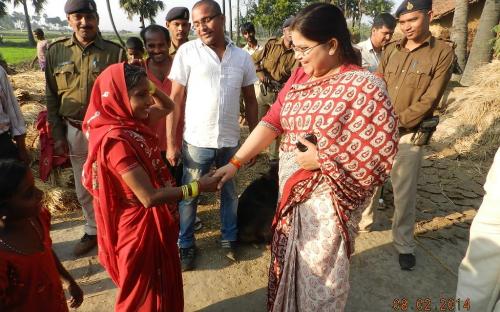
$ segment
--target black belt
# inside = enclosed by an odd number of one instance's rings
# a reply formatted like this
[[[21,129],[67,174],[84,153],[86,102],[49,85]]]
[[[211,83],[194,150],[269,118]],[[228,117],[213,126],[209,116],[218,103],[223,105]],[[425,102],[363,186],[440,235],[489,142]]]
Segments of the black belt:
[[[76,128],[81,131],[82,131],[82,126],[83,122],[78,120],[73,119],[68,117],[64,117],[62,118],[69,123],[72,127]]]

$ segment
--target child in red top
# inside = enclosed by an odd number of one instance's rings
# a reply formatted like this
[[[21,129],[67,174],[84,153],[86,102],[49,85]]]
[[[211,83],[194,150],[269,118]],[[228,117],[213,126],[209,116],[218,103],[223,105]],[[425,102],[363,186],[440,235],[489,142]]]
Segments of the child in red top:
[[[64,279],[69,285],[68,290],[72,297],[69,302],[71,308],[79,307],[83,300],[83,292],[63,266],[52,249],[52,243],[49,235],[50,223],[50,215],[48,211],[40,206],[43,194],[34,184],[34,179],[30,170],[25,164],[18,161],[10,160],[0,160],[0,191],[0,311],[37,311],[41,309],[52,312],[69,311],[65,298],[60,278]]]

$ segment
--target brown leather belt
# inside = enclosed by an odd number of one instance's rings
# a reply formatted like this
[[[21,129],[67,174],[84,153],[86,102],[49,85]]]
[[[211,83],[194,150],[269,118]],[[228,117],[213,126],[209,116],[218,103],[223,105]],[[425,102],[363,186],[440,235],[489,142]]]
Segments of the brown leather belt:
[[[81,131],[82,131],[82,126],[83,122],[78,120],[73,119],[68,117],[63,117],[64,120],[68,122],[68,124],[77,129]]]

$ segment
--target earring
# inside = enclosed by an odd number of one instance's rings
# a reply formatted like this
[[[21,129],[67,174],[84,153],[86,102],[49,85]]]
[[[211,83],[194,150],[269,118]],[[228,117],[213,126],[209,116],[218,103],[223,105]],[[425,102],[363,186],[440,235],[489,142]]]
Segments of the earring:
[[[328,54],[331,56],[333,56],[335,54],[335,50],[331,51],[333,50],[329,50]]]

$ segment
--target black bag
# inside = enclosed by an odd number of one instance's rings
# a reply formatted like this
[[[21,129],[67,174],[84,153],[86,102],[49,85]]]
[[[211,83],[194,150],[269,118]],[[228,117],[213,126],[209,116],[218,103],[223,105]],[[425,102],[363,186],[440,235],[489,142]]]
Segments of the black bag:
[[[412,143],[417,146],[429,145],[432,136],[436,129],[438,124],[439,124],[439,116],[433,116],[433,117],[423,120],[420,124],[418,129],[413,135],[411,139]]]

